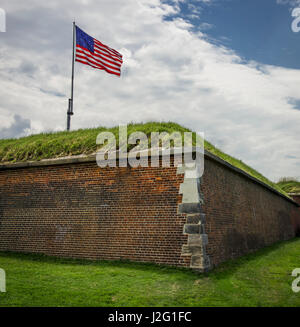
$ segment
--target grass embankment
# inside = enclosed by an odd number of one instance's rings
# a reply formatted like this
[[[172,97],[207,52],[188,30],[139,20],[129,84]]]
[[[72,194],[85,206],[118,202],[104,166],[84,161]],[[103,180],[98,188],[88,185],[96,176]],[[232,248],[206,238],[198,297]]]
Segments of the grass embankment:
[[[53,258],[39,255],[4,253],[0,253],[0,267],[6,270],[7,277],[7,293],[0,293],[0,306],[295,306],[300,307],[300,293],[294,293],[291,288],[292,281],[296,278],[291,276],[292,271],[300,266],[300,238],[286,242],[282,242],[236,260],[227,262],[208,274],[200,274],[187,270],[154,265],[123,262],[91,261]]]
[[[33,135],[17,139],[8,139],[0,140],[0,163],[9,162],[35,161],[52,158],[84,154],[90,154],[97,151],[96,138],[99,133],[105,131],[112,132],[115,136],[118,145],[118,127],[108,128],[100,127],[91,129],[84,129],[68,132],[45,133]],[[215,147],[207,141],[205,141],[205,149],[238,168],[243,170],[252,176],[272,187],[285,195],[287,195],[279,186],[272,182],[255,170],[241,161],[223,152]],[[151,132],[166,132],[170,134],[176,131],[182,133],[192,131],[173,122],[165,123],[149,122],[144,124],[129,124],[127,129],[128,135],[134,132],[140,131],[145,133],[150,141]],[[129,150],[135,146],[131,145],[128,149]]]
[[[291,178],[282,178],[277,184],[279,187],[287,193],[293,193],[300,194],[300,183],[298,180]]]

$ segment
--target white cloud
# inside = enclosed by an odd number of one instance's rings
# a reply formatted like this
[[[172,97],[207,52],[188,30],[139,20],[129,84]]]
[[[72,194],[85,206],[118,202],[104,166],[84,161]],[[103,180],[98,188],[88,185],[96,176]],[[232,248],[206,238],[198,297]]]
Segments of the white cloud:
[[[300,0],[276,0],[276,3],[280,5],[288,5],[292,7],[296,7],[296,6],[300,5]]]
[[[199,27],[200,30],[204,31],[212,29],[214,26],[214,25],[204,22],[200,24]]]
[[[4,127],[0,129],[0,138],[12,138],[21,136],[28,135],[30,131],[30,120],[28,119],[24,119],[19,115],[15,114],[13,117],[13,121],[11,123],[9,127]]]
[[[241,159],[271,178],[275,179],[285,175],[299,175],[299,145],[300,110],[295,110],[291,99],[299,100],[300,71],[264,65],[254,62],[245,63],[231,50],[211,44],[202,32],[192,32],[192,25],[183,19],[178,18],[172,21],[164,21],[165,16],[178,12],[179,8],[156,0],[134,1],[59,0],[45,1],[29,0],[25,2],[6,0],[1,5],[7,12],[8,25],[7,32],[0,35],[2,46],[0,52],[0,118],[0,130],[11,127],[16,114],[31,121],[31,131],[64,130],[66,122],[67,100],[69,95],[71,70],[72,20],[76,19],[79,26],[96,38],[121,52],[125,56],[121,79],[79,64],[75,68],[74,115],[71,120],[73,129],[103,125],[109,126],[132,121],[175,121],[195,130],[205,132],[207,138],[228,153]],[[286,157],[291,154],[298,159]]]

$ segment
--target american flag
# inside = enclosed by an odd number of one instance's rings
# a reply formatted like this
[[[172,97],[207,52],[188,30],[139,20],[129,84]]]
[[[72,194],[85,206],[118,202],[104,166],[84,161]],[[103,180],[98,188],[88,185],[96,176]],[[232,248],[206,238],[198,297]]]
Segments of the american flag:
[[[76,25],[76,55],[75,60],[80,63],[85,64],[98,69],[104,70],[108,73],[113,74],[119,76],[121,75],[121,66],[123,62],[121,54],[115,50],[105,45],[99,41],[92,37],[87,34]]]

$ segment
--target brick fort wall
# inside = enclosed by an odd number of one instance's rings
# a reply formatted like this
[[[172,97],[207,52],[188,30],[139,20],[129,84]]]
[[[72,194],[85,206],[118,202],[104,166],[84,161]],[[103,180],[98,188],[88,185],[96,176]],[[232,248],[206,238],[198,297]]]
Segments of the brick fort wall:
[[[207,158],[205,161],[205,169],[201,185],[201,191],[203,192],[204,202],[203,210],[206,216],[206,232],[208,236],[207,253],[210,257],[211,265],[214,266],[228,259],[235,258],[247,253],[272,244],[279,241],[291,239],[295,236],[295,232],[292,222],[296,220],[300,221],[300,212],[296,205],[288,201],[283,197],[273,192],[245,176],[214,160]]]
[[[299,213],[298,215],[294,215],[293,218],[292,222],[295,230],[296,236],[300,237],[300,222]],[[289,194],[291,198],[300,205],[300,194],[299,194],[291,193],[293,194]],[[300,206],[298,210],[300,211]]]
[[[181,185],[185,182],[185,188],[188,192],[194,184],[189,182],[183,171],[179,172],[178,167],[131,167],[99,168],[95,161],[80,162],[58,160],[57,163],[25,165],[0,166],[0,251],[32,252],[65,257],[116,260],[123,259],[196,268],[211,268],[228,259],[234,258],[281,240],[286,240],[295,236],[293,221],[300,220],[300,211],[296,204],[228,165],[209,156],[205,156],[205,168],[203,177],[195,185],[200,185],[199,205],[184,205],[189,211],[179,210],[183,200]],[[192,199],[197,198],[185,192],[184,197]]]
[[[99,168],[95,162],[53,166],[12,169],[0,171],[0,251],[20,251],[67,257],[97,259],[129,259],[135,261],[144,261],[174,265],[189,265],[189,259],[180,257],[182,244],[186,242],[187,235],[183,235],[184,215],[177,213],[177,207],[181,197],[178,190],[183,177],[176,174],[176,168]]]

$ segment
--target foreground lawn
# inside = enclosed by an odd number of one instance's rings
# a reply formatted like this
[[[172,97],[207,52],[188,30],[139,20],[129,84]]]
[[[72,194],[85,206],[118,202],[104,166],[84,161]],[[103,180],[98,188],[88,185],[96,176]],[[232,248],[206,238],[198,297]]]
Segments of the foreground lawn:
[[[296,278],[291,276],[292,269],[300,268],[300,238],[283,242],[237,260],[227,262],[208,274],[200,274],[182,269],[164,267],[148,264],[142,264],[123,262],[95,262],[80,260],[61,259],[36,255],[4,253],[0,253],[0,267],[6,270],[7,278],[7,293],[0,293],[0,306],[300,306],[300,293],[294,293],[291,289],[291,282]]]

